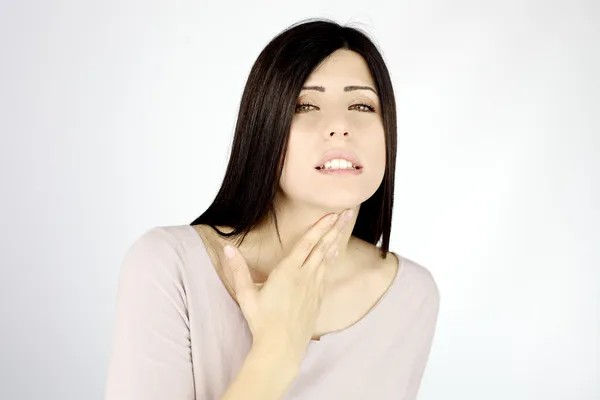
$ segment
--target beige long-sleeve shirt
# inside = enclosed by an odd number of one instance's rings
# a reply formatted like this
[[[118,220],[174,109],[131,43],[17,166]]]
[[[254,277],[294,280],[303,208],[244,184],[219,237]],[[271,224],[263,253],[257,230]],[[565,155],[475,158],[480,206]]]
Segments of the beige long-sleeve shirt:
[[[219,400],[235,377],[251,347],[252,336],[241,310],[229,294],[216,272],[203,242],[193,227],[185,225],[152,228],[139,237],[130,247],[121,265],[113,341],[105,395],[105,400]],[[314,400],[324,399],[415,400],[430,351],[438,314],[439,294],[435,281],[427,269],[408,259],[397,255],[400,261],[399,270],[386,293],[365,317],[347,329],[329,334],[309,343],[299,373],[286,394],[285,400]]]

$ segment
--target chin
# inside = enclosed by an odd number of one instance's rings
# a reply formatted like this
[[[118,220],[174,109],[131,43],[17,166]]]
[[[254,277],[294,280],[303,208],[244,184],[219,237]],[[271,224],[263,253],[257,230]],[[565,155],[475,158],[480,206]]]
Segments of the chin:
[[[329,212],[341,211],[350,208],[355,208],[367,200],[375,194],[380,185],[383,178],[383,172],[374,177],[374,174],[364,175],[354,182],[332,179],[328,182],[321,179],[315,180],[315,176],[297,175],[284,176],[281,183],[281,188],[287,197],[295,202],[308,204],[312,207],[320,208]]]
[[[318,194],[314,192],[310,197],[304,200],[330,212],[340,212],[349,208],[355,208],[368,199],[373,194],[366,195],[358,193],[350,194],[352,193],[326,193]]]

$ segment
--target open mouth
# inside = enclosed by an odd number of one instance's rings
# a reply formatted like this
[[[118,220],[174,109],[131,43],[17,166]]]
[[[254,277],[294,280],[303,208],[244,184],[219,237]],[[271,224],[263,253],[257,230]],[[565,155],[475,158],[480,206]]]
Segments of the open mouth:
[[[358,156],[351,151],[346,149],[332,149],[323,154],[322,158],[316,163],[318,163],[315,167],[316,170],[322,173],[348,173],[355,174],[362,173],[363,167],[360,163]]]
[[[335,171],[354,170],[362,170],[362,168],[364,167],[356,165],[358,166],[347,167],[345,168],[327,168],[324,166],[318,166],[314,168],[321,171]]]
[[[363,166],[341,167],[330,167],[328,168],[324,166],[319,166],[314,168],[321,174],[326,175],[338,176],[342,175],[358,175],[362,174]]]

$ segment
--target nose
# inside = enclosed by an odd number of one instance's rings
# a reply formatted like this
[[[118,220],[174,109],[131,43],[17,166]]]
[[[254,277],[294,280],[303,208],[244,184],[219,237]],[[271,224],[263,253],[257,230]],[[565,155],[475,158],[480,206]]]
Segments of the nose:
[[[332,110],[330,115],[328,115],[329,118],[323,120],[325,125],[324,133],[326,136],[326,138],[345,138],[349,137],[349,125],[350,121],[348,121],[344,112],[336,112]]]
[[[341,133],[343,134],[338,134],[339,137],[341,135],[346,137],[350,134],[347,131],[345,132]],[[329,137],[332,137],[338,133],[335,131],[333,131],[329,133]]]
[[[342,120],[339,120],[329,125],[325,131],[328,137],[332,138],[337,136],[338,137],[348,137],[349,135],[347,122]]]

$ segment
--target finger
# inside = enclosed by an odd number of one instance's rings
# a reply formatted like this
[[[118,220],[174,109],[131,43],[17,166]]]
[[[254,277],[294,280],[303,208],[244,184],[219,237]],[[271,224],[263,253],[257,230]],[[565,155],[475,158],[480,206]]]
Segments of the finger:
[[[342,213],[340,218],[335,224],[333,228],[328,231],[319,241],[305,262],[303,268],[308,273],[314,273],[318,266],[321,265],[328,254],[332,255],[337,250],[338,240],[342,231],[346,227],[348,222],[353,217],[353,210],[347,210]]]
[[[333,265],[337,258],[339,254],[339,250],[340,238],[343,236],[340,234],[336,239],[334,244],[330,248],[322,262],[316,266],[313,275],[314,281],[319,299],[322,299],[327,286],[329,267]],[[348,226],[348,224],[341,230],[343,231]]]
[[[326,283],[327,277],[328,267],[334,263],[337,258],[339,251],[333,246],[333,250],[328,253],[328,254],[321,264],[316,267],[314,274],[316,283],[317,283],[320,292],[324,287]]]
[[[233,286],[236,297],[241,308],[243,309],[244,313],[247,311],[251,312],[251,309],[256,302],[258,290],[254,283],[246,262],[241,254],[235,247],[228,245],[223,248],[226,258],[225,264],[230,271],[233,279]]]
[[[330,247],[321,263],[315,267],[314,271],[317,281],[322,281],[326,270],[335,263],[339,254],[339,250],[341,243],[341,239],[345,236],[341,234],[348,228],[349,224],[347,221]]]
[[[284,267],[301,268],[304,263],[322,237],[329,231],[339,218],[339,214],[329,214],[320,219],[316,224],[311,227],[308,231],[294,246],[290,252],[285,258],[283,263]]]

